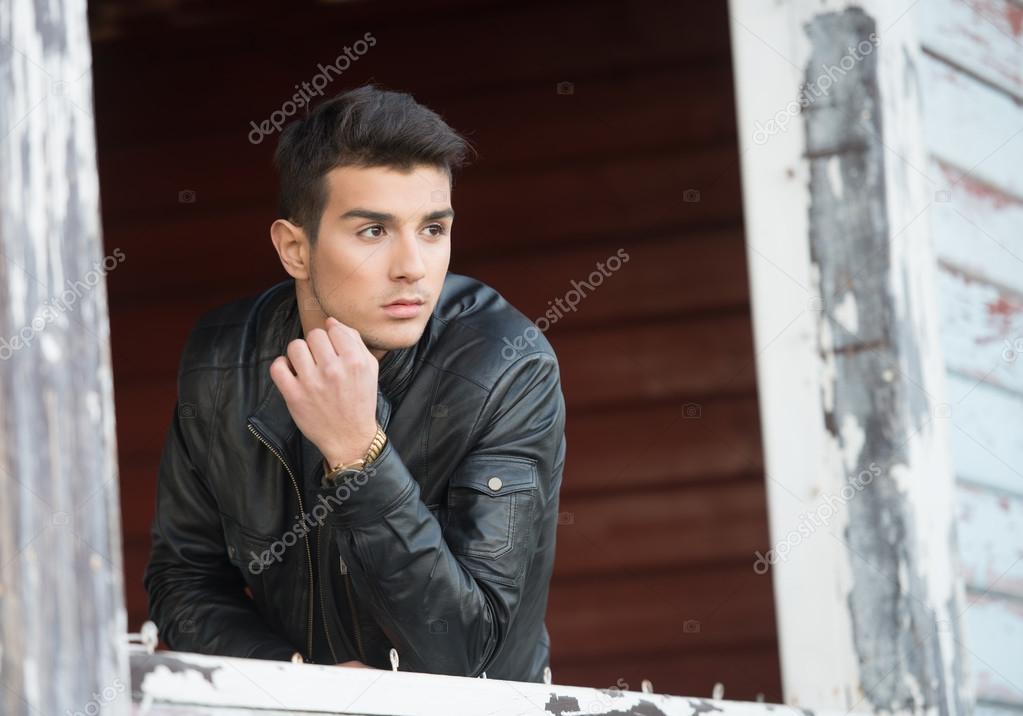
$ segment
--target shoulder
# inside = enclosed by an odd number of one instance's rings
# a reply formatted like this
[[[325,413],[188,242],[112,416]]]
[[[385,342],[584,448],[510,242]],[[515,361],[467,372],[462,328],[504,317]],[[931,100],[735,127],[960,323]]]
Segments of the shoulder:
[[[449,272],[440,298],[432,316],[430,344],[427,361],[436,368],[474,383],[488,391],[509,374],[542,365],[557,378],[557,357],[549,341],[533,322],[511,304],[496,290],[478,279]]]
[[[255,294],[213,308],[200,315],[191,329],[181,355],[178,376],[179,380],[217,374],[227,370],[270,360],[279,355],[278,344],[287,341],[285,334],[295,311],[294,282],[288,279]]]

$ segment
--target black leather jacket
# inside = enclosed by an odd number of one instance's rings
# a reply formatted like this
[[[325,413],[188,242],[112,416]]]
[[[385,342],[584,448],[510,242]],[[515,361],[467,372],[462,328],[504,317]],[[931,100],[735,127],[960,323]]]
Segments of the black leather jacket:
[[[257,296],[206,313],[192,330],[180,363],[177,402],[160,463],[151,555],[144,574],[150,613],[166,646],[179,651],[285,660],[298,650],[307,661],[332,664],[357,658],[372,667],[389,668],[389,649],[396,648],[402,670],[540,682],[549,656],[549,638],[544,619],[554,558],[559,496],[565,453],[565,410],[556,355],[543,335],[493,289],[474,279],[451,272],[418,344],[386,353],[380,362],[377,418],[389,437],[384,450],[364,473],[337,486],[301,488],[302,436],[267,371],[273,359],[285,353],[288,341],[302,336],[292,279]],[[328,647],[315,655],[313,634]]]

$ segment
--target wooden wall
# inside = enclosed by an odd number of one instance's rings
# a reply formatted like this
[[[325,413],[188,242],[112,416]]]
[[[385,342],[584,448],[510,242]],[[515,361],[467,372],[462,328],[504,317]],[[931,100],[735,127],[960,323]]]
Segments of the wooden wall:
[[[918,13],[926,56],[921,70],[925,102],[924,120],[930,159],[924,171],[935,194],[930,212],[934,239],[939,258],[943,346],[947,367],[951,444],[958,480],[959,540],[968,600],[964,615],[968,649],[978,693],[978,714],[1023,713],[1023,430],[1023,234],[1023,38],[1023,5],[1007,0],[966,3],[955,0],[928,0]]]
[[[370,80],[412,93],[469,136],[482,156],[456,180],[452,270],[476,276],[495,287],[532,318],[621,248],[630,260],[548,332],[560,358],[568,408],[568,447],[557,562],[548,615],[555,682],[636,689],[648,677],[659,692],[707,696],[720,680],[729,699],[781,698],[770,578],[753,572],[753,552],[769,548],[740,201],[727,16],[724,2],[391,2],[255,7],[251,4],[139,3],[125,1],[93,3],[94,71],[105,241],[109,252],[120,247],[128,257],[109,280],[130,625],[135,630],[147,615],[142,584],[160,450],[172,407],[176,366],[187,330],[201,311],[284,279],[266,230],[275,215],[275,180],[269,164],[276,136],[257,145],[248,142],[249,122],[264,119],[347,45],[371,31],[378,43],[326,90],[335,93]]]

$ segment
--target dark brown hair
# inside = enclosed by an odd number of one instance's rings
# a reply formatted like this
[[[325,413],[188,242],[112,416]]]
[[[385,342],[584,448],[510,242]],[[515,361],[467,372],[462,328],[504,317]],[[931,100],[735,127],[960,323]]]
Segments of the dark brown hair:
[[[291,123],[284,129],[274,156],[274,162],[279,178],[279,215],[303,227],[311,242],[315,242],[327,197],[325,175],[332,169],[345,166],[376,167],[383,166],[409,172],[416,165],[426,164],[440,168],[453,180],[452,169],[463,165],[472,146],[457,133],[435,112],[420,104],[409,94],[381,89],[372,83],[338,95],[318,105],[306,118]]]

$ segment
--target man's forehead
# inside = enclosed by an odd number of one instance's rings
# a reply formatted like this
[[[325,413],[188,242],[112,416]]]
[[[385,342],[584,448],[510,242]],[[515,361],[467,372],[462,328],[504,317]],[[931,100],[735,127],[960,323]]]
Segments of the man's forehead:
[[[327,179],[333,185],[344,185],[346,189],[372,187],[376,185],[398,185],[413,190],[417,188],[428,191],[440,189],[448,190],[450,186],[449,177],[443,169],[429,165],[417,165],[408,171],[393,167],[377,166],[372,167],[350,166],[337,167],[327,172]]]
[[[329,191],[328,202],[332,205],[333,213],[341,215],[355,208],[400,216],[404,218],[419,217],[437,210],[450,209],[450,180],[443,170],[428,166],[421,166],[406,172],[384,167],[343,167],[332,170],[327,175]]]

